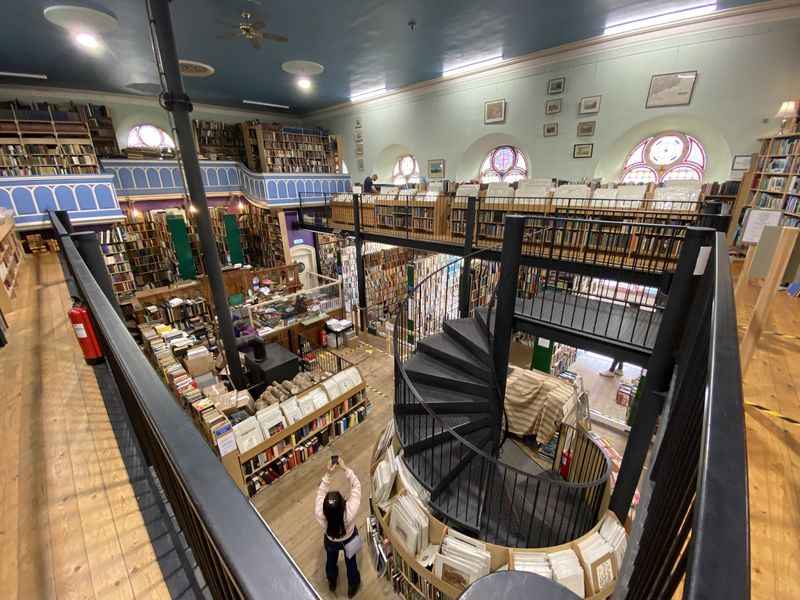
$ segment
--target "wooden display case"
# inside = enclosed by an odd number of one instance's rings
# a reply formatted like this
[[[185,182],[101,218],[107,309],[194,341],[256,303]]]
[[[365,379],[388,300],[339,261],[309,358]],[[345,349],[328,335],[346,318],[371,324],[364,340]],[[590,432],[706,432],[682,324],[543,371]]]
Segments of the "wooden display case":
[[[0,278],[2,282],[0,289],[0,309],[5,315],[14,309],[12,301],[15,295],[16,285],[21,264],[24,253],[20,242],[17,236],[13,217],[9,214],[5,216],[5,221],[0,226]]]

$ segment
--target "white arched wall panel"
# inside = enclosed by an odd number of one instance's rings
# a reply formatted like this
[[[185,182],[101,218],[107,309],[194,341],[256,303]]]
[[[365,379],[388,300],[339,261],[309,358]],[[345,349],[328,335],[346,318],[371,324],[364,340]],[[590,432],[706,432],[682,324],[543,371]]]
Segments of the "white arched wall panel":
[[[400,144],[392,144],[387,146],[379,152],[370,170],[364,173],[362,178],[356,180],[361,181],[365,177],[374,173],[377,173],[379,177],[378,181],[384,183],[392,181],[392,170],[398,158],[404,155],[414,153],[407,147]]]
[[[481,165],[489,152],[496,147],[504,145],[514,146],[522,150],[529,162],[535,164],[536,159],[522,141],[515,136],[505,133],[491,133],[478,138],[469,145],[462,155],[455,175],[459,181],[464,181],[478,178]],[[532,165],[528,164],[528,169],[530,174]]]

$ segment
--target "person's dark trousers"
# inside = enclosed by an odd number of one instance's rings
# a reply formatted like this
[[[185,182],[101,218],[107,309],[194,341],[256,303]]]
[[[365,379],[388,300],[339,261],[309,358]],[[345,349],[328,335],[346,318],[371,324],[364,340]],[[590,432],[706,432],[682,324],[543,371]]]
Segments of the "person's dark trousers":
[[[359,535],[356,528],[353,534],[348,540],[337,542],[332,541],[323,535],[326,554],[326,576],[330,582],[336,582],[338,575],[338,568],[337,563],[340,550],[344,555],[344,546],[354,536]],[[357,559],[357,554],[351,558],[347,558],[345,554],[345,561],[348,581],[348,585],[352,587],[360,583],[360,574],[358,570]]]

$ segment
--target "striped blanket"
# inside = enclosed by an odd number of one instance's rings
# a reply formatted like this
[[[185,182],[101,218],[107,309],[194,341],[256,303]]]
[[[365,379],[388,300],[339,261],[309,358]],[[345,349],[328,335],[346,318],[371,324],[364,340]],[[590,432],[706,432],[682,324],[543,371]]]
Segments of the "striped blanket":
[[[518,435],[534,435],[539,443],[547,443],[557,431],[566,415],[574,410],[577,398],[576,388],[569,382],[536,370],[529,370],[511,367],[507,381],[505,403],[509,432]]]

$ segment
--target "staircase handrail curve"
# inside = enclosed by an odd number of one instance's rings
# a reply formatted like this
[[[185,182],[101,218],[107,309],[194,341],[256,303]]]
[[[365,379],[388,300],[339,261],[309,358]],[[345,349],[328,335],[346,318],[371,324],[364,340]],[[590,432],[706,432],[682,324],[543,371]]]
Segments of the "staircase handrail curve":
[[[599,450],[604,459],[605,468],[599,477],[592,481],[582,482],[555,480],[545,476],[545,472],[533,474],[508,464],[477,447],[455,431],[441,419],[439,415],[431,410],[408,376],[403,366],[399,346],[402,335],[402,328],[400,324],[407,320],[408,303],[414,299],[416,295],[427,282],[445,270],[469,257],[477,257],[482,254],[488,253],[491,249],[482,249],[450,262],[434,271],[413,287],[406,297],[398,302],[400,309],[397,314],[393,330],[393,347],[395,363],[402,377],[405,384],[415,399],[440,427],[442,431],[446,431],[450,436],[475,454],[492,463],[511,472],[523,477],[543,481],[552,486],[556,486],[568,489],[588,489],[603,484],[609,480],[611,472],[611,463],[609,457],[595,441],[584,432],[576,427],[575,432],[589,441]],[[493,374],[492,361],[490,357],[490,369]]]

